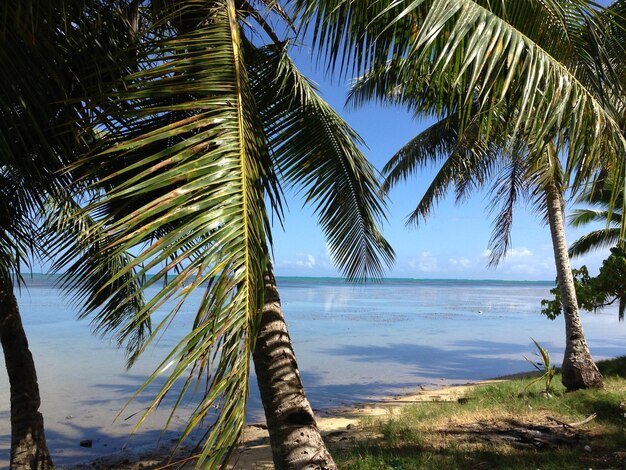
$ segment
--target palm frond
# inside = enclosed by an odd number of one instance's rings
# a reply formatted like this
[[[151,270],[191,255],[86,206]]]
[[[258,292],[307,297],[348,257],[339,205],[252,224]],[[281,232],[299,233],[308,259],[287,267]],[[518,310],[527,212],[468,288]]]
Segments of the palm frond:
[[[306,18],[312,22],[317,43],[327,52],[331,63],[339,59],[354,63],[357,68],[365,71],[399,58],[405,60],[406,73],[400,74],[403,80],[394,85],[403,86],[413,69],[421,74],[413,79],[421,82],[425,63],[429,72],[429,87],[442,92],[449,91],[450,83],[454,84],[458,95],[453,99],[465,110],[461,116],[463,126],[471,119],[473,108],[478,105],[477,113],[484,113],[480,129],[489,130],[489,111],[500,112],[515,105],[516,119],[510,135],[525,134],[530,154],[541,154],[546,141],[559,137],[568,148],[570,170],[578,169],[578,184],[582,184],[593,170],[626,152],[626,141],[620,129],[618,119],[577,76],[575,68],[569,69],[564,57],[576,49],[572,38],[583,20],[609,34],[611,29],[599,19],[595,6],[583,0],[553,1],[485,2],[469,0],[433,0],[373,2],[324,1],[320,4],[303,0],[300,4]]]
[[[475,127],[468,126],[459,134],[458,116],[454,113],[452,116],[442,119],[423,131],[404,146],[392,157],[383,170],[387,177],[382,188],[387,191],[401,180],[406,179],[420,168],[440,164],[439,170],[422,197],[415,210],[409,215],[407,223],[418,223],[420,218],[426,219],[432,211],[435,205],[454,187],[457,202],[463,201],[473,190],[483,187],[497,165],[497,157],[501,151],[501,144],[497,141],[485,143],[477,132]]]
[[[357,134],[320,98],[312,84],[302,76],[286,53],[288,49],[272,47],[263,49],[252,67],[253,81],[274,161],[286,184],[298,188],[304,195],[305,203],[313,205],[320,224],[326,235],[332,259],[349,279],[377,278],[383,275],[384,265],[390,265],[393,259],[393,251],[377,228],[385,213],[385,208],[379,197],[379,182],[374,170],[357,147],[361,141]]]
[[[138,40],[141,69],[125,79],[124,88],[99,106],[104,142],[111,142],[110,147],[74,169],[97,181],[103,199],[86,207],[92,216],[105,250],[117,257],[131,249],[138,253],[133,260],[104,284],[112,291],[128,288],[130,282],[151,274],[141,285],[144,291],[159,282],[168,281],[121,330],[123,337],[163,305],[175,305],[154,329],[147,343],[164,328],[197,287],[205,289],[190,333],[180,341],[138,393],[166,371],[170,374],[139,424],[149,415],[180,379],[193,370],[197,381],[205,381],[206,389],[183,434],[183,441],[215,406],[223,406],[207,436],[197,466],[216,468],[228,457],[244,426],[250,360],[262,299],[263,275],[268,259],[266,241],[269,228],[263,197],[274,190],[272,167],[246,69],[243,40],[237,12],[233,0],[180,6],[167,11],[181,28],[173,34],[148,31]],[[193,374],[183,381],[172,415],[193,386]],[[163,16],[157,28],[169,24]],[[92,162],[109,160],[105,165],[95,166]]]
[[[514,208],[519,200],[527,197],[529,191],[527,175],[527,163],[519,154],[512,157],[491,189],[491,197],[490,212],[499,211],[494,221],[491,237],[489,241],[490,254],[489,266],[494,267],[505,257],[510,247]]]
[[[568,218],[571,225],[575,227],[581,227],[590,223],[599,222],[606,225],[605,229],[592,231],[574,242],[570,248],[570,256],[581,256],[595,249],[618,245],[623,243],[623,212],[615,208],[623,198],[624,193],[620,184],[615,184],[619,179],[619,175],[607,173],[602,175],[597,182],[578,195],[575,202],[586,204],[600,209],[577,209],[572,211]]]
[[[445,91],[441,85],[437,90],[430,85],[431,77],[428,64],[412,62],[409,68],[406,59],[399,58],[389,61],[368,71],[362,76],[357,78],[350,88],[346,102],[348,106],[358,107],[369,101],[377,101],[384,104],[403,106],[417,117],[432,116],[439,118],[454,115],[459,106],[448,98],[453,95],[454,83],[446,84]]]
[[[38,208],[38,200],[32,198],[30,193],[22,189],[29,184],[20,172],[14,171],[9,166],[4,166],[0,171],[0,266],[2,283],[15,283],[19,286],[23,285],[22,269],[29,269],[33,256],[44,249],[40,239],[37,235],[37,227],[34,215]]]
[[[618,244],[620,240],[620,232],[619,228],[611,228],[613,229],[596,230],[582,236],[571,245],[568,251],[570,257],[582,256],[596,249],[604,248],[614,246]]]
[[[576,209],[571,211],[568,216],[568,220],[571,225],[576,228],[594,222],[599,222],[604,223],[611,222],[619,226],[621,222],[621,214],[617,212],[610,213],[606,210]]]
[[[455,124],[455,120],[447,118],[437,122],[423,131],[407,143],[392,156],[382,170],[386,177],[383,187],[383,191],[387,192],[400,181],[404,181],[421,169],[445,160],[453,151],[456,145],[458,128]]]
[[[143,277],[137,276],[134,269],[126,270],[133,262],[133,256],[126,252],[118,253],[106,248],[111,241],[106,235],[98,232],[100,228],[81,208],[79,204],[67,195],[58,193],[49,199],[45,212],[46,216],[44,223],[44,238],[49,256],[53,261],[50,271],[60,273],[60,286],[71,298],[79,310],[78,318],[92,317],[91,324],[94,332],[102,336],[116,334],[119,346],[126,345],[129,368],[142,350],[151,332],[151,317],[140,317],[139,322],[134,317],[143,310],[145,300],[141,285],[146,281]],[[113,283],[108,282],[121,271],[125,272]],[[127,321],[133,328],[127,328]]]

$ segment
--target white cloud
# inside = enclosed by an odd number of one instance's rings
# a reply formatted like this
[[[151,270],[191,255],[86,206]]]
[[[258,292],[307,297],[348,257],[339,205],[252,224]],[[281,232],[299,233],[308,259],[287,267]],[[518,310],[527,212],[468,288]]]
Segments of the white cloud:
[[[295,261],[295,265],[299,267],[312,268],[313,268],[317,265],[315,257],[311,254],[297,253],[298,259]]]
[[[532,257],[533,253],[528,249],[524,247],[520,247],[522,248],[514,248],[510,249],[506,256],[512,258],[525,258]]]
[[[549,280],[553,277],[555,269],[551,252],[546,253],[541,246],[538,252],[535,252],[526,247],[516,247],[509,250],[492,273],[496,273],[496,277],[501,276],[519,279],[536,279]],[[481,253],[483,262],[492,255],[491,249],[486,249]]]
[[[416,269],[421,272],[428,272],[426,273],[434,272],[438,270],[438,259],[431,252],[426,251],[421,253],[418,258],[411,260],[408,263],[411,268]]]
[[[528,249],[529,248],[523,247],[518,248],[512,248],[508,250],[505,256],[505,259],[510,258],[528,258],[533,256],[533,252]],[[492,254],[492,249],[485,249],[482,253],[482,257],[489,258]]]
[[[466,268],[470,267],[473,263],[471,259],[464,257],[460,257],[462,258],[449,258],[448,262],[453,266],[464,268]]]

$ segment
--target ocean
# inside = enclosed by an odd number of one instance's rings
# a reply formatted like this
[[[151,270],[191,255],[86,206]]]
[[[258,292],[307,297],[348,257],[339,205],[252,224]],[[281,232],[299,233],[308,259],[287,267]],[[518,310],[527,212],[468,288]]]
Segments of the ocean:
[[[533,338],[548,350],[554,363],[560,365],[564,347],[564,325],[562,317],[552,322],[540,314],[540,300],[548,297],[552,282],[522,282],[455,280],[392,280],[356,286],[334,278],[279,278],[277,282],[306,391],[314,409],[320,411],[410,392],[421,386],[462,383],[525,371],[532,368],[522,356],[534,357]],[[111,339],[92,336],[88,320],[76,321],[76,310],[47,277],[35,275],[27,280],[27,286],[19,295],[20,309],[38,372],[47,437],[55,463],[60,466],[88,462],[100,456],[122,452],[139,452],[156,444],[168,445],[185,422],[191,403],[174,415],[170,432],[161,435],[160,428],[167,415],[166,405],[129,439],[137,416],[150,402],[150,390],[140,396],[118,415],[128,400],[180,337],[186,334],[194,310],[183,308],[164,336],[129,370],[125,370],[125,355]],[[618,322],[617,308],[611,307],[597,313],[583,312],[584,330],[595,360],[625,355],[626,350],[626,324]],[[10,441],[8,378],[3,370],[0,374],[0,469],[7,466]],[[252,376],[248,413],[249,423],[263,420],[261,403]],[[77,444],[84,439],[92,439],[93,448],[83,448]]]

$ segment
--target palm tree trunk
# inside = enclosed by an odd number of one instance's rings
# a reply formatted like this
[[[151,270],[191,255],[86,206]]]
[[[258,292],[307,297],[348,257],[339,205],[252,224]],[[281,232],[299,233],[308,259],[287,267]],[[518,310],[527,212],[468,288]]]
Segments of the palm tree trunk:
[[[586,388],[601,388],[603,384],[602,377],[592,358],[584,336],[577,301],[565,236],[562,201],[561,196],[554,183],[550,183],[546,190],[546,197],[548,216],[557,273],[557,282],[560,292],[566,331],[566,347],[562,367],[562,383],[569,391]]]
[[[40,400],[37,378],[34,364],[20,316],[16,298],[9,280],[8,286],[0,291],[0,340],[4,352],[5,362],[10,384],[11,408],[11,445],[10,470],[49,470],[54,468],[46,443],[44,432],[43,415],[39,412]]]
[[[288,331],[282,312],[279,295],[271,267],[265,275],[265,300],[259,333],[253,355],[258,384],[265,412],[272,450],[275,469],[280,470],[307,469],[328,470],[337,468],[321,437],[313,412],[305,394]]]

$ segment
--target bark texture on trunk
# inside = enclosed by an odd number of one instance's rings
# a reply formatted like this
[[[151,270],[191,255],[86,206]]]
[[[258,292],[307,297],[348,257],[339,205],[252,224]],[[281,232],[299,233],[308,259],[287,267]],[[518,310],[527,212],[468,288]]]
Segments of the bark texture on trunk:
[[[583,332],[577,301],[565,236],[561,195],[553,183],[546,189],[546,195],[549,223],[553,246],[557,273],[557,281],[561,297],[563,315],[565,320],[566,336],[566,346],[562,368],[562,384],[570,391],[586,388],[601,388],[603,384],[602,377],[590,354]]]
[[[282,311],[275,280],[272,271],[265,274],[265,300],[259,332],[253,356],[258,383],[265,412],[272,450],[274,465],[277,470],[297,470],[301,469],[314,470],[333,470],[337,468],[324,443],[316,423],[314,415],[304,391],[291,342]]]
[[[16,299],[11,285],[0,290],[0,340],[3,349],[10,386],[11,408],[11,443],[10,470],[49,470],[54,468],[47,446],[44,431],[43,415],[39,412],[40,400],[38,384],[34,363],[23,327]]]

